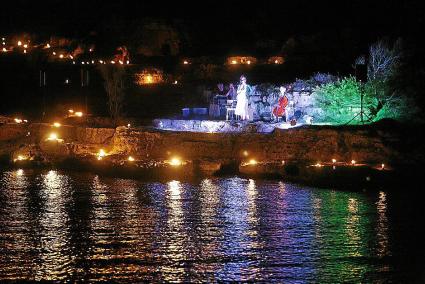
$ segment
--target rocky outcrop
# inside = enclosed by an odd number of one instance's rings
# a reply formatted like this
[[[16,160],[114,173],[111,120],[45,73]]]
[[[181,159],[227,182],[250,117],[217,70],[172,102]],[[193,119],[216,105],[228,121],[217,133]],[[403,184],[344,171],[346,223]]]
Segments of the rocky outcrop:
[[[5,123],[7,124],[0,125],[0,141],[14,140],[23,137],[28,134],[27,133],[27,127],[24,125],[19,124]]]
[[[138,154],[145,157],[161,157],[165,158],[170,155],[179,155],[189,159],[226,159],[239,160],[254,158],[258,160],[273,161],[283,160],[290,161],[300,161],[313,163],[335,159],[339,161],[349,161],[354,160],[367,163],[403,163],[409,155],[409,151],[402,152],[390,145],[386,144],[388,133],[380,132],[370,128],[361,127],[353,128],[321,127],[302,127],[285,130],[276,129],[271,134],[251,133],[210,133],[188,132],[174,132],[117,128],[113,141],[113,150],[118,153],[133,154]],[[413,161],[418,158],[411,154],[408,161]],[[401,139],[393,134],[390,138],[396,141]]]
[[[256,166],[255,171],[264,168],[265,172],[274,171],[274,167],[269,165],[294,164],[307,165],[330,162],[333,158],[340,162],[350,163],[351,160],[368,165],[389,165],[418,164],[425,159],[423,145],[416,140],[411,132],[401,132],[389,127],[362,126],[356,127],[306,126],[290,129],[276,129],[270,133],[247,132],[235,133],[174,132],[147,128],[130,128],[126,127],[110,128],[85,128],[81,126],[63,126],[56,128],[48,124],[35,123],[30,125],[14,124],[4,124],[0,126],[0,155],[8,155],[12,161],[20,155],[26,159],[53,163],[71,158],[82,160],[97,160],[97,155],[100,149],[104,149],[109,158],[104,160],[119,165],[126,161],[130,155],[134,161],[129,164],[149,165],[150,161],[161,163],[176,157],[193,164],[194,169],[203,173],[216,173],[226,166],[232,167],[254,159],[260,165],[267,165],[267,167]],[[51,132],[56,132],[59,140],[46,140]]]
[[[111,128],[93,128],[77,127],[75,133],[75,139],[79,142],[89,144],[109,144],[114,135],[115,131],[115,129]]]

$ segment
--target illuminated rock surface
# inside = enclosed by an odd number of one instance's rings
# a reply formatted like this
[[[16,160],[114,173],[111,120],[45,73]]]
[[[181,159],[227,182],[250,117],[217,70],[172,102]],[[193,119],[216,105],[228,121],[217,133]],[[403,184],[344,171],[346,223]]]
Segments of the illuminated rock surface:
[[[148,167],[149,161],[163,161],[175,156],[185,160],[194,162],[194,168],[202,173],[213,174],[227,166],[238,165],[252,159],[262,162],[247,172],[270,174],[276,171],[272,166],[261,167],[261,163],[278,164],[282,161],[302,165],[316,164],[318,162],[329,162],[333,159],[348,162],[352,160],[371,165],[379,165],[383,163],[394,167],[398,165],[415,165],[423,161],[423,146],[415,142],[414,137],[401,136],[407,134],[387,127],[373,126],[340,127],[322,126],[305,126],[289,129],[275,129],[268,133],[258,133],[259,124],[243,124],[244,129],[255,129],[251,131],[210,133],[183,131],[167,131],[150,128],[130,128],[122,126],[115,128],[85,128],[81,126],[63,126],[54,130],[60,141],[53,141],[46,139],[53,129],[51,125],[38,123],[28,124],[19,124],[7,123],[0,126],[0,155],[13,161],[12,157],[21,154],[29,157],[39,163],[58,163],[71,158],[82,162],[96,160],[99,149],[105,149],[109,158],[103,162],[119,166],[131,155],[137,159],[134,163],[138,167]],[[245,168],[239,172],[246,172]]]

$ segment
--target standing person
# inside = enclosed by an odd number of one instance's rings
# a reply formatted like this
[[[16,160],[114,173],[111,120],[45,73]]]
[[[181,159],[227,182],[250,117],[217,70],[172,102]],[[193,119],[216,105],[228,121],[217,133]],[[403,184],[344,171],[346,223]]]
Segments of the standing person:
[[[248,99],[250,94],[251,88],[250,86],[246,84],[246,78],[243,74],[240,78],[240,83],[237,90],[237,102],[235,111],[235,115],[239,116],[241,120],[244,120],[249,119]]]

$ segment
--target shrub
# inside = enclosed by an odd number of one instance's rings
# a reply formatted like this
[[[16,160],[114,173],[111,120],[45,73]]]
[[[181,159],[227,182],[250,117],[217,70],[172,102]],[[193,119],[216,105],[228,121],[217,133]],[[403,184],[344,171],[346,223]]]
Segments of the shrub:
[[[357,114],[360,110],[362,88],[361,83],[357,82],[354,77],[348,77],[335,82],[322,85],[315,88],[314,93],[315,93],[317,106],[323,110],[323,116],[315,119],[315,121],[322,122],[329,122],[338,124],[342,124],[347,122]],[[364,110],[367,115],[370,115],[373,105],[376,103],[374,99],[369,96],[364,94],[363,103]]]

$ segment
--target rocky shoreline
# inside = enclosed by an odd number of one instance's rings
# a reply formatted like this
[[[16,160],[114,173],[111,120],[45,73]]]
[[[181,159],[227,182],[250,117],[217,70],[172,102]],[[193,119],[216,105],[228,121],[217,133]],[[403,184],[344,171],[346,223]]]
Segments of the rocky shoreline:
[[[153,178],[191,176],[207,176],[225,174],[235,174],[251,177],[275,177],[290,181],[313,184],[332,185],[393,183],[397,176],[408,174],[425,160],[423,145],[417,142],[415,137],[406,137],[407,130],[398,130],[393,125],[385,124],[337,127],[313,125],[290,129],[276,129],[270,133],[220,133],[180,132],[159,130],[151,127],[140,127],[94,128],[81,125],[63,125],[59,127],[45,123],[19,123],[8,122],[0,124],[0,160],[5,164],[16,167],[51,167],[84,170],[129,177],[148,177]]]

